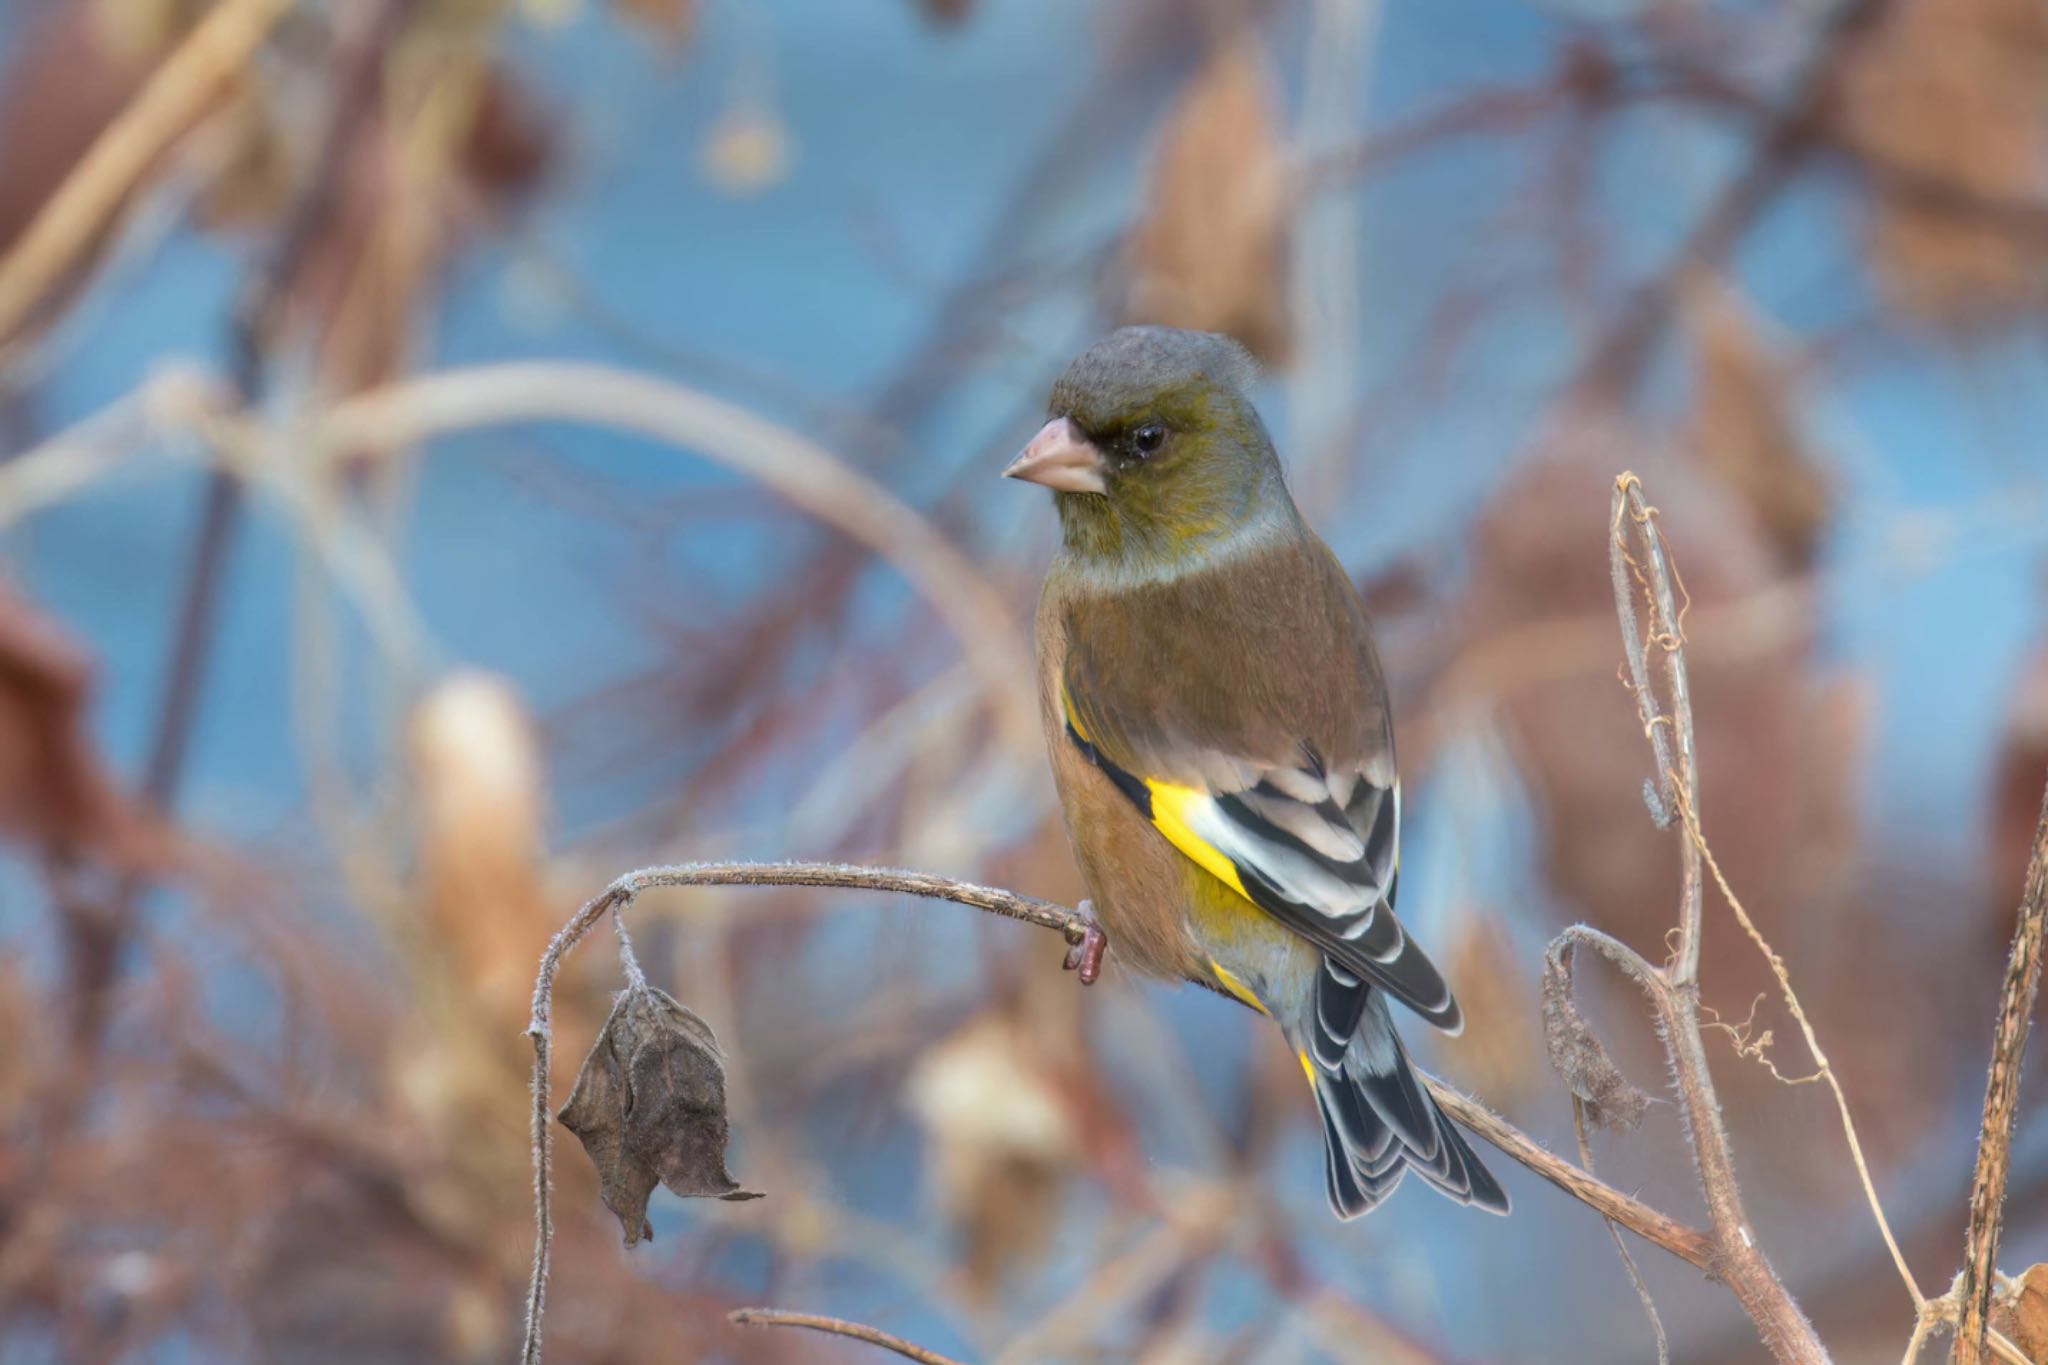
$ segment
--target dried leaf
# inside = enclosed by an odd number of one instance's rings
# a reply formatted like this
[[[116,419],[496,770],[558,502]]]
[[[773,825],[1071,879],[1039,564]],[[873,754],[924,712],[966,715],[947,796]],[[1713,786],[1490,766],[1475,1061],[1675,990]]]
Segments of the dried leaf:
[[[1546,1043],[1552,1065],[1569,1090],[1584,1103],[1587,1120],[1595,1127],[1612,1130],[1631,1130],[1641,1122],[1649,1097],[1625,1078],[1576,1006],[1566,944],[1555,941],[1545,955],[1542,985],[1542,1010]]]
[[[85,653],[57,626],[6,585],[0,583],[0,832],[33,843],[49,853],[64,855],[95,851],[122,862],[143,856],[143,828],[102,767],[86,725],[93,670]]]
[[[524,706],[511,685],[493,675],[460,672],[439,684],[418,704],[409,722],[408,749],[417,813],[423,910],[470,998],[495,1011],[502,1021],[524,1016],[534,967],[552,932],[550,906],[543,884],[545,805],[538,742]]]
[[[1285,274],[1291,183],[1282,134],[1276,80],[1264,47],[1255,34],[1247,32],[1219,47],[1169,110],[1152,167],[1144,217],[1133,238],[1130,258],[1131,284],[1126,309],[1128,320],[1228,333],[1268,362],[1283,359],[1289,336]]]
[[[746,1200],[763,1196],[741,1189],[725,1169],[728,1128],[721,1054],[714,1034],[702,1020],[659,989],[635,987],[622,993],[582,1068],[569,1101],[557,1116],[580,1140],[598,1170],[603,1201],[621,1221],[627,1247],[653,1235],[645,1214],[654,1186],[662,1183],[678,1196]]]
[[[1995,200],[2033,201],[2048,190],[2048,10],[2036,0],[1927,0],[1895,8],[1844,82],[1843,115],[1853,142],[1887,162]],[[1899,306],[1928,322],[1953,329],[2009,324],[2037,314],[2048,298],[2040,251],[2035,243],[1954,207],[1893,197],[1878,200],[1871,222],[1872,245],[1885,283]]]
[[[12,24],[4,72],[0,70],[0,253],[8,249],[139,86],[154,54],[126,43],[114,32],[105,6],[45,6],[33,17],[24,16]],[[45,321],[67,305],[118,225],[118,218],[98,226],[86,263],[67,276],[29,325]]]
[[[2018,1278],[2017,1292],[1999,1296],[1990,1324],[2012,1341],[2030,1361],[2048,1361],[2048,1262],[2033,1265]]]
[[[627,19],[656,38],[668,54],[674,55],[686,48],[695,32],[698,20],[698,0],[614,0],[615,9]]]
[[[907,1083],[906,1097],[934,1148],[933,1177],[942,1206],[964,1245],[968,1288],[985,1300],[991,1299],[1008,1270],[1044,1251],[1058,1217],[1060,1193],[1079,1146],[1079,1126],[1053,1061],[1054,1036],[1016,1007],[979,1014],[919,1057]]]
[[[1781,377],[1783,366],[1767,345],[1758,322],[1743,301],[1722,284],[1710,281],[1687,291],[1684,311],[1696,346],[1698,367],[1692,426],[1694,444],[1701,458],[1750,508],[1765,535],[1775,543],[1788,567],[1808,568],[1831,511],[1831,483],[1804,446]]]

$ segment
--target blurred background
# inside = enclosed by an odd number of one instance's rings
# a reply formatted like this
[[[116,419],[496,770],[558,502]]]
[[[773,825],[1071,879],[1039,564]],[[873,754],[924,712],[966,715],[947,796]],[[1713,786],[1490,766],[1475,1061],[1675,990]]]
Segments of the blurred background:
[[[1303,505],[1368,593],[1393,679],[1410,811],[1403,914],[1455,980],[1471,1024],[1459,1041],[1414,1038],[1428,1065],[1568,1152],[1569,1108],[1541,1053],[1535,974],[1544,941],[1583,918],[1656,956],[1677,907],[1676,846],[1644,814],[1648,756],[1625,689],[1604,557],[1613,475],[1641,472],[1684,574],[1708,839],[1788,965],[1843,1078],[1905,1252],[1930,1292],[1957,1269],[1994,997],[2048,756],[2048,12],[2035,0],[345,0],[0,0],[0,1194],[0,1358],[12,1361],[475,1361],[512,1354],[532,1241],[524,1031],[535,963],[551,931],[616,873],[666,859],[824,856],[909,865],[1070,902],[1080,894],[1036,741],[1026,633],[1056,526],[1043,493],[997,481],[1070,355],[1125,319],[1231,331],[1268,365],[1261,401]],[[1616,1362],[1654,1359],[1649,1329],[1597,1218],[1501,1158],[1515,1216],[1482,1218],[1411,1189],[1357,1225],[1328,1216],[1312,1106],[1275,1035],[1211,996],[1117,977],[1080,992],[1053,936],[951,907],[839,893],[728,890],[652,896],[635,911],[648,972],[712,1023],[727,1049],[739,1205],[656,1196],[653,1243],[626,1254],[580,1149],[563,1143],[548,1347],[558,1361],[870,1359],[849,1342],[725,1326],[724,1310],[753,1302],[851,1316],[970,1360]],[[1860,1199],[1825,1087],[1785,1085],[1709,1033],[1758,1235],[1842,1361],[1897,1360],[1912,1311]],[[1811,1071],[1755,952],[1710,902],[1703,998],[1794,1079]],[[1637,1251],[1682,1362],[1763,1358],[1729,1296],[1651,1247]],[[1595,1145],[1603,1177],[1690,1222],[1704,1219],[1671,1107]],[[2022,1104],[2005,1265],[2048,1259],[2048,1125],[2038,1063]],[[558,1002],[558,1105],[619,979],[608,935],[575,957]],[[1587,1007],[1631,1074],[1654,1090],[1664,1068],[1634,1001],[1587,966]]]

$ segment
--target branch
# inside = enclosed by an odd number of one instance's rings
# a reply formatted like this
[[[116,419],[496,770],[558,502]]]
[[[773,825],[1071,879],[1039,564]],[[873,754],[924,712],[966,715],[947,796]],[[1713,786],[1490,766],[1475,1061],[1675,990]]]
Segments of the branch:
[[[1612,1221],[1710,1275],[1718,1273],[1715,1244],[1711,1237],[1662,1213],[1608,1185],[1549,1151],[1487,1108],[1426,1073],[1423,1078],[1437,1104],[1449,1116],[1513,1160]]]
[[[0,263],[0,341],[25,324],[53,286],[78,264],[158,158],[204,114],[231,77],[247,65],[277,22],[291,9],[290,0],[221,0],[156,70],[136,97],[99,136]]]
[[[1704,842],[1698,834],[1698,789],[1693,722],[1683,653],[1682,612],[1655,516],[1635,475],[1626,472],[1616,480],[1611,513],[1610,565],[1632,687],[1660,772],[1645,790],[1653,817],[1668,828],[1675,810],[1686,818],[1681,850],[1683,878],[1676,949],[1670,966],[1660,972],[1611,939],[1594,945],[1627,970],[1651,1001],[1672,1070],[1716,1244],[1715,1272],[1728,1285],[1780,1361],[1825,1362],[1828,1355],[1811,1325],[1774,1272],[1753,1235],[1741,1199],[1732,1152],[1708,1065],[1699,1021],[1697,972]],[[1635,613],[1638,589],[1650,616],[1645,630]],[[1662,658],[1654,670],[1649,655],[1653,646]],[[1661,674],[1664,696],[1652,685]]]
[[[553,938],[539,966],[528,1033],[535,1051],[530,1128],[534,1162],[536,1238],[527,1303],[522,1365],[537,1365],[541,1358],[541,1333],[552,1245],[552,1129],[551,1082],[553,989],[563,960],[606,914],[622,915],[642,892],[656,888],[717,885],[788,886],[892,892],[948,901],[1060,933],[1069,946],[1083,941],[1089,921],[1067,907],[1000,889],[907,870],[812,862],[725,862],[656,867],[625,874],[580,908]],[[1447,1114],[1510,1158],[1608,1218],[1710,1275],[1720,1272],[1714,1240],[1598,1180],[1554,1154],[1491,1111],[1433,1077],[1424,1076],[1433,1096]]]
[[[1985,1357],[1990,1311],[2022,1063],[2048,939],[2048,795],[2046,793],[1999,1005],[1970,1210],[1963,1271],[1956,1291],[1960,1312],[1955,1354],[1956,1365],[1978,1365]]]
[[[894,892],[950,901],[1062,933],[1069,945],[1083,941],[1089,921],[1065,907],[1006,891],[911,871],[828,863],[773,863],[733,862],[690,864],[645,869],[624,875],[587,903],[553,937],[543,957],[537,977],[528,1032],[534,1046],[530,1132],[534,1162],[536,1237],[527,1301],[522,1365],[538,1365],[552,1240],[552,1121],[550,1093],[553,987],[563,960],[606,912],[621,915],[643,891],[664,887],[729,885],[828,887]]]
[[[744,409],[678,385],[614,368],[584,364],[532,362],[490,365],[416,378],[346,400],[324,413],[314,430],[321,452],[330,460],[354,456],[373,460],[447,432],[518,422],[569,421],[626,431],[697,453],[762,484],[890,563],[911,583],[958,638],[1001,723],[1005,744],[1020,761],[1038,762],[1044,743],[1029,683],[1036,670],[1016,628],[1008,600],[978,567],[920,513],[838,456],[810,439]]]
[[[742,1308],[726,1314],[729,1321],[741,1326],[784,1326],[797,1327],[858,1340],[884,1349],[925,1365],[961,1365],[957,1361],[924,1348],[873,1327],[833,1317],[765,1308]]]

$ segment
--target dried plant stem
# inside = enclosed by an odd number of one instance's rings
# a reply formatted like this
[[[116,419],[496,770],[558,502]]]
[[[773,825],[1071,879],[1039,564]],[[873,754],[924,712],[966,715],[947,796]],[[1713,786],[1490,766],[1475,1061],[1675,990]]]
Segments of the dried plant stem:
[[[2044,945],[2048,940],[2048,792],[2044,801],[2000,999],[1972,1192],[1963,1268],[1956,1290],[1959,1314],[1955,1357],[1956,1365],[1979,1365],[1985,1356],[2014,1120],[2025,1048],[2042,972]]]
[[[728,1321],[741,1326],[785,1326],[802,1328],[852,1339],[876,1346],[925,1365],[960,1365],[953,1359],[919,1346],[876,1328],[834,1317],[766,1308],[743,1308],[727,1313]]]
[[[907,870],[814,862],[721,862],[647,868],[620,877],[577,911],[549,943],[537,977],[528,1032],[534,1048],[530,1126],[534,1162],[536,1238],[526,1311],[523,1365],[538,1365],[552,1239],[552,1134],[551,1083],[553,987],[564,959],[605,915],[621,916],[641,893],[655,888],[716,885],[790,886],[902,893],[953,902],[1059,933],[1069,945],[1082,942],[1089,921],[1066,907],[1008,891]],[[1505,1154],[1612,1221],[1703,1271],[1717,1273],[1717,1252],[1712,1238],[1599,1181],[1551,1152],[1483,1106],[1432,1077],[1424,1079],[1445,1113]]]
[[[1740,926],[1765,958],[1779,985],[1782,998],[1798,1026],[1817,1070],[1812,1075],[1799,1080],[1824,1079],[1836,1102],[1841,1125],[1869,1207],[1898,1272],[1913,1301],[1917,1315],[1923,1315],[1927,1301],[1908,1264],[1884,1212],[1848,1104],[1846,1094],[1793,987],[1785,964],[1761,933],[1733,891],[1700,832],[1697,819],[1690,805],[1680,804],[1680,814],[1689,840],[1697,849]],[[1777,1074],[1776,1069],[1766,1060],[1764,1064]]]
[[[621,915],[643,891],[664,887],[731,885],[827,887],[901,893],[951,901],[1062,933],[1071,945],[1084,938],[1088,921],[1066,908],[1006,891],[904,870],[826,863],[727,862],[678,865],[646,869],[623,875],[580,909],[550,941],[537,976],[528,1033],[534,1048],[530,1129],[534,1167],[536,1236],[526,1308],[522,1365],[537,1365],[541,1358],[541,1333],[552,1245],[552,1153],[551,1074],[553,986],[564,958],[605,914]]]
[[[1643,1307],[1653,1332],[1659,1365],[1669,1365],[1670,1357],[1668,1338],[1654,1299],[1621,1233],[1619,1225],[1612,1218],[1604,1218],[1604,1222],[1629,1280]],[[1572,1100],[1573,1128],[1581,1166],[1589,1175],[1595,1172],[1595,1164],[1587,1123],[1585,1102],[1573,1095]]]
[[[1423,1078],[1439,1107],[1454,1120],[1521,1165],[1601,1214],[1669,1253],[1710,1274],[1717,1273],[1716,1246],[1711,1237],[1598,1180],[1547,1149],[1480,1104],[1426,1073]]]
[[[1661,828],[1683,811],[1689,836],[1681,842],[1682,886],[1676,946],[1670,964],[1659,972],[1618,944],[1602,953],[1626,967],[1651,1000],[1672,1070],[1716,1244],[1715,1273],[1730,1287],[1777,1360],[1822,1363],[1829,1358],[1815,1331],[1771,1267],[1751,1231],[1741,1199],[1732,1152],[1705,1053],[1698,1008],[1698,964],[1705,840],[1697,837],[1698,779],[1678,589],[1650,506],[1637,476],[1626,472],[1616,480],[1611,509],[1610,567],[1632,691],[1658,766],[1657,781],[1645,784],[1645,798]],[[1638,620],[1637,598],[1648,608],[1647,627]]]
[[[16,332],[63,277],[76,267],[156,160],[208,110],[230,78],[247,64],[291,5],[289,0],[220,0],[158,67],[136,97],[99,136],[0,263],[0,340]]]

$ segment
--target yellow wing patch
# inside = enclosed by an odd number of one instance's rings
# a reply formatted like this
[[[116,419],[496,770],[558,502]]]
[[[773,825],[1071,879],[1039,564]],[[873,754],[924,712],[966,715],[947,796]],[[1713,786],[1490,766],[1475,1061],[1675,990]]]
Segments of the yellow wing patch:
[[[1309,1054],[1306,1050],[1297,1051],[1297,1058],[1313,1090],[1317,1085],[1317,1072]]]
[[[1144,784],[1151,797],[1151,820],[1173,845],[1198,865],[1239,894],[1249,898],[1237,869],[1230,859],[1194,832],[1188,818],[1195,803],[1208,800],[1207,794],[1193,788],[1147,779]]]
[[[1189,816],[1195,804],[1208,799],[1207,794],[1198,789],[1140,777],[1149,799],[1151,821],[1179,851],[1238,894],[1250,899],[1235,864],[1192,830]],[[1093,744],[1093,739],[1079,718],[1070,695],[1063,686],[1060,692],[1061,707],[1067,725],[1083,744]]]

